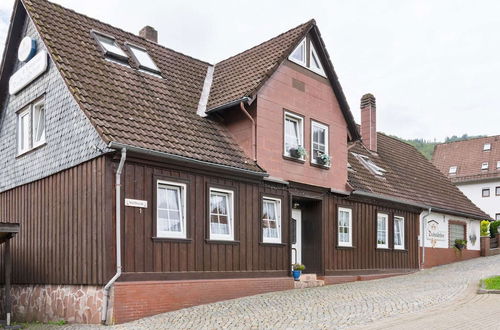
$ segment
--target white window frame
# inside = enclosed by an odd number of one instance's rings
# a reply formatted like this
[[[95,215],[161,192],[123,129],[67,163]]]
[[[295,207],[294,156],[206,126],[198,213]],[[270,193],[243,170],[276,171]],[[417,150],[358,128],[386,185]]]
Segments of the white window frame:
[[[138,65],[141,70],[145,70],[154,73],[159,74],[160,70],[153,59],[149,54],[147,50],[139,46],[137,46],[133,44],[125,43],[128,48],[133,57],[133,58]],[[149,59],[150,63],[142,63],[137,55],[139,51],[140,52],[141,52]]]
[[[348,247],[352,247],[353,246],[352,239],[352,209],[348,208],[340,207],[338,208],[337,217],[337,242],[338,246]],[[349,241],[347,242],[341,242],[340,237],[340,216],[341,212],[345,212],[349,214],[348,225],[348,233]]]
[[[31,128],[32,142],[32,147],[35,148],[45,143],[45,138],[46,128],[45,124],[46,120],[46,115],[45,104],[44,100],[40,100],[33,104],[31,108],[31,124],[32,130]],[[42,136],[41,136],[40,140],[36,141],[35,139],[36,135],[37,125],[39,123],[35,123],[35,113],[39,107],[43,107],[43,113],[44,111],[43,119],[44,123]]]
[[[161,180],[157,180],[157,184],[156,187],[157,191],[156,212],[156,236],[163,238],[179,238],[183,239],[187,238],[187,228],[186,211],[186,207],[187,185],[183,183],[168,181]],[[179,202],[181,203],[180,207],[181,213],[181,217],[180,221],[181,227],[181,232],[171,231],[159,230],[159,210],[160,212],[159,203],[159,196],[158,191],[161,186],[168,186],[178,188],[180,196]]]
[[[456,166],[450,166],[449,170],[449,174],[456,174],[457,172],[458,167]]]
[[[488,170],[489,166],[489,163],[487,162],[483,162],[481,166],[481,170]]]
[[[282,220],[281,211],[281,199],[272,197],[264,196],[263,195],[262,204],[262,208],[264,205],[264,201],[276,203],[275,204],[276,210],[276,221],[278,237],[277,238],[273,237],[265,237],[264,234],[264,228],[262,225],[262,242],[265,243],[281,243],[282,241],[281,239],[282,235],[281,230],[282,232],[281,222],[282,224],[281,218]],[[261,223],[265,220],[263,216],[264,216],[263,212],[262,211],[261,222]]]
[[[25,109],[21,111],[17,114],[17,146],[18,156],[27,152],[31,149],[31,128],[32,124],[31,119],[31,105]],[[25,127],[22,125],[23,121],[24,117],[28,117],[26,121],[24,121],[29,126]],[[24,149],[22,146],[22,142],[25,142]]]
[[[394,249],[404,250],[405,248],[405,218],[401,216],[394,216]],[[400,240],[401,244],[399,245],[398,246],[395,242],[396,234],[396,224],[399,220],[401,222],[400,229],[400,236],[401,234]]]
[[[318,55],[316,50],[312,42],[310,40],[309,43],[309,64],[308,68],[312,71],[322,76],[326,77],[321,60]],[[317,58],[320,68],[315,68],[312,66],[313,60],[313,56]]]
[[[210,240],[233,241],[234,239],[234,191],[230,190],[223,189],[211,187],[209,189],[209,197],[208,214],[209,234]],[[229,234],[220,234],[212,233],[211,226],[211,203],[212,193],[221,194],[227,194],[228,198],[228,214]]]
[[[304,147],[304,120],[301,116],[285,111],[284,114],[284,125],[283,130],[284,134],[283,145],[283,154],[288,157],[290,157],[290,155],[289,151],[287,151],[286,147],[287,143],[286,124],[287,118],[297,122],[298,123],[299,145],[297,146]]]
[[[497,165],[496,168],[499,169],[500,169],[500,161],[497,161]]]
[[[382,248],[386,249],[388,248],[389,232],[389,225],[388,227],[389,221],[389,215],[386,213],[377,213],[376,234],[377,248]],[[378,227],[379,221],[379,217],[382,217],[385,221],[385,244],[380,244],[378,241],[379,225]]]
[[[307,49],[306,38],[304,38],[294,49],[290,54],[289,59],[289,60],[302,66],[307,67]],[[301,46],[303,46],[303,57],[304,61],[303,62],[294,58],[293,58],[292,54]]]
[[[491,149],[491,143],[485,143],[483,146],[483,151],[490,151]]]
[[[318,163],[316,159],[313,155],[314,155],[314,129],[315,127],[326,130],[325,131],[325,154],[329,155],[329,128],[328,126],[313,120],[311,120],[311,151],[310,149],[311,161],[312,163],[316,164]]]

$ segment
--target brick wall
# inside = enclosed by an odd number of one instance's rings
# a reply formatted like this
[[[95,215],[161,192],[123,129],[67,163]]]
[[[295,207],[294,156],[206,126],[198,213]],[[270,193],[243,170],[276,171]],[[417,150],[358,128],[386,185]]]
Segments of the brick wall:
[[[447,264],[458,261],[461,261],[481,256],[479,250],[470,250],[466,249],[461,251],[461,254],[453,248],[425,248],[425,257],[424,268],[428,268],[440,265]]]
[[[289,278],[247,278],[243,279],[205,280],[175,281],[118,282],[114,286],[112,296],[112,314],[111,323],[122,323],[157,314],[197,305],[268,292],[294,289],[293,279]]]

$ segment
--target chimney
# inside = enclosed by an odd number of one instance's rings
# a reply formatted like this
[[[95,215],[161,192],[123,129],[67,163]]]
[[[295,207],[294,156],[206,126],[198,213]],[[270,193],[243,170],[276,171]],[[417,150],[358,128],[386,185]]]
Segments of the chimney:
[[[377,153],[377,141],[376,118],[376,98],[371,94],[369,93],[362,96],[360,108],[361,108],[361,134],[362,140],[365,146],[370,150]]]
[[[153,27],[149,26],[144,26],[139,32],[139,36],[140,36],[150,41],[157,43],[158,41],[158,33]]]

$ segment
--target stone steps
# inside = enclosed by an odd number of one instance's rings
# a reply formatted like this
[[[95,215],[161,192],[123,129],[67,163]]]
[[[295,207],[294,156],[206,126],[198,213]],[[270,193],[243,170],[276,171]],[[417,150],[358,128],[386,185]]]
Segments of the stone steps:
[[[322,280],[318,280],[316,274],[302,274],[299,279],[299,281],[295,281],[293,286],[297,289],[316,287],[324,286],[324,281]]]

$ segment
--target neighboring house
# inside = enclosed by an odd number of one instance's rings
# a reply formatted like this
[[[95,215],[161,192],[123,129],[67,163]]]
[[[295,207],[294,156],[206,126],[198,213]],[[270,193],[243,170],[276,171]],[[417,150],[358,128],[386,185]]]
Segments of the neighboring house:
[[[496,220],[500,220],[500,136],[491,136],[461,141],[439,144],[435,148],[432,160],[435,166],[445,175],[472,201],[483,210]]]
[[[0,74],[0,165],[0,221],[21,223],[20,233],[12,241],[14,318],[30,320],[65,319],[72,322],[122,322],[188,306],[262,292],[294,288],[290,273],[291,263],[304,263],[308,273],[318,274],[327,284],[390,273],[403,273],[456,259],[450,256],[454,239],[479,236],[478,220],[487,217],[413,147],[376,132],[375,98],[368,94],[363,97],[361,135],[355,123],[315,22],[310,21],[214,66],[158,45],[156,31],[146,26],[137,36],[43,0],[22,0],[15,3]],[[470,239],[463,258],[479,256],[479,241]],[[429,249],[418,249],[418,235],[423,228]]]

